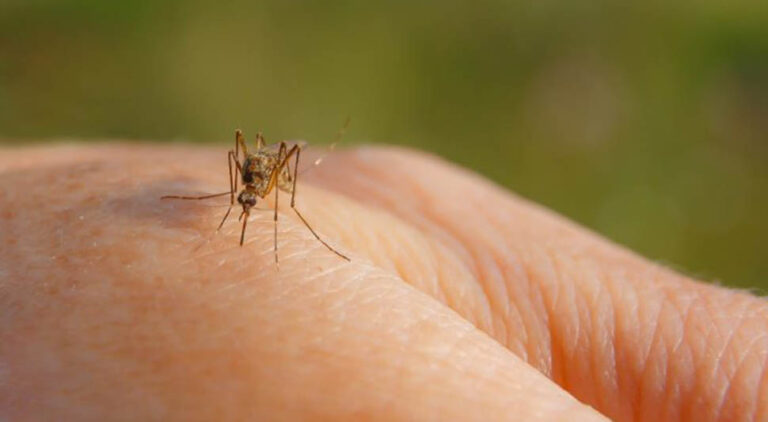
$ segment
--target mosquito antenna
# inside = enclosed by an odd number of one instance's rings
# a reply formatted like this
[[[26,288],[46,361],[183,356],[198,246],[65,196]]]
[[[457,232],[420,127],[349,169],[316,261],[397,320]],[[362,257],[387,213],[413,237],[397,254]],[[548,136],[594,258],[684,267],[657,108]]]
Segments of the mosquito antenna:
[[[340,142],[344,135],[349,125],[351,120],[351,116],[347,116],[347,117],[344,124],[341,129],[337,132],[336,136],[332,145],[334,145],[339,142]]]

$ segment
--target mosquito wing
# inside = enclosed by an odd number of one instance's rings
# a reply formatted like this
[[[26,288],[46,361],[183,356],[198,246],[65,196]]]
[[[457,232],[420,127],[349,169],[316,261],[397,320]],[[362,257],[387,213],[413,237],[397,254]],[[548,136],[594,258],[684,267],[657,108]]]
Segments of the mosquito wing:
[[[263,147],[262,150],[263,151],[276,154],[279,152],[281,142],[274,142],[276,143],[269,144]],[[288,151],[295,145],[299,145],[299,149],[304,150],[308,147],[308,143],[305,141],[285,141]]]
[[[313,169],[322,163],[323,159],[332,152],[335,147],[335,144],[329,146],[319,145],[311,145],[305,141],[285,141],[287,145],[287,150],[290,150],[294,145],[298,145],[301,152],[298,171],[299,175],[303,174]],[[265,146],[264,150],[271,153],[278,154],[280,143],[275,143]],[[293,157],[289,162],[289,166],[292,170],[296,160]]]

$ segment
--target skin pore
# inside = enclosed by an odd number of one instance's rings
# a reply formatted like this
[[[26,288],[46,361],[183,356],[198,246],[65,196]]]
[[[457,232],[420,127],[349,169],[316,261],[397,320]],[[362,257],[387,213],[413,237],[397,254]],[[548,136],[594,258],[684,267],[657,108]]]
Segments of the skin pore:
[[[0,420],[587,420],[696,421],[765,420],[768,416],[768,303],[752,295],[698,282],[644,259],[469,172],[422,153],[388,148],[364,148],[332,154],[298,180],[297,207],[323,238],[352,259],[346,262],[321,245],[291,212],[281,194],[279,229],[280,269],[274,267],[271,198],[253,210],[243,248],[239,246],[240,225],[233,219],[216,235],[215,229],[229,202],[228,197],[204,201],[160,201],[161,195],[214,193],[227,190],[226,155],[221,148],[127,146],[49,146],[3,150],[0,154]]]

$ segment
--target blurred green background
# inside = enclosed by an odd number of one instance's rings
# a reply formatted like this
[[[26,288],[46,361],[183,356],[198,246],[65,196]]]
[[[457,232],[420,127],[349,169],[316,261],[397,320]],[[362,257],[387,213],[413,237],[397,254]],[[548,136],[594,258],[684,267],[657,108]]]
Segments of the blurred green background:
[[[251,134],[263,129],[268,139],[306,139],[315,144],[331,139],[348,115],[353,119],[344,143],[369,142],[405,144],[428,150],[481,172],[496,181],[654,259],[703,278],[741,287],[768,289],[768,4],[765,0],[672,2],[648,0],[424,1],[355,2],[351,1],[204,1],[0,0],[0,135],[7,144],[69,138],[98,140],[103,138],[230,143],[235,126]]]

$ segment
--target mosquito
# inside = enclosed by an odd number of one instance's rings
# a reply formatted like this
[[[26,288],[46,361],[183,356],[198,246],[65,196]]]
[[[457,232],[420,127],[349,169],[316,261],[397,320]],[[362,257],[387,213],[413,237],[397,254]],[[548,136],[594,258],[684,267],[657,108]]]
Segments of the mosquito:
[[[348,257],[334,248],[321,238],[295,206],[296,187],[300,156],[303,145],[297,144],[289,147],[287,142],[282,141],[277,144],[268,145],[260,132],[256,136],[256,152],[249,152],[242,130],[235,131],[235,148],[227,152],[230,190],[222,193],[199,196],[188,196],[166,195],[160,199],[202,200],[230,195],[230,204],[216,231],[221,229],[231,213],[236,201],[242,208],[238,221],[243,220],[239,245],[243,247],[248,218],[252,209],[256,205],[259,199],[263,199],[273,191],[275,195],[274,218],[274,251],[275,263],[279,265],[277,231],[279,190],[291,194],[290,207],[316,239],[330,251],[345,260],[350,261]],[[243,186],[238,194],[238,174]],[[294,158],[294,167],[292,173],[289,161]],[[346,127],[346,123],[337,136],[340,137]],[[243,154],[242,163],[240,155],[241,150]],[[319,165],[320,158],[314,162]]]

